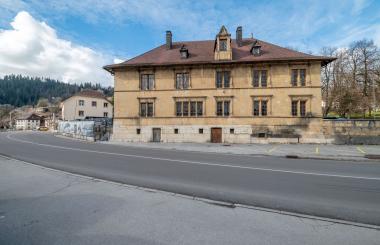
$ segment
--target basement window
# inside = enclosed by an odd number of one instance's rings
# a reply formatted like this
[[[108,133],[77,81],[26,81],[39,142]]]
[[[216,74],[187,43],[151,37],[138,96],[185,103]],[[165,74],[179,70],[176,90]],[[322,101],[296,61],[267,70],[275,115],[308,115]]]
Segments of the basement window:
[[[230,128],[230,134],[234,134],[235,132],[234,133],[234,128]]]
[[[199,134],[203,134],[203,128],[199,128]]]
[[[136,134],[140,134],[141,133],[141,129],[139,128],[136,129]]]
[[[174,134],[178,134],[179,133],[179,129],[177,128],[174,129]]]
[[[261,138],[266,138],[266,133],[258,133],[258,137]]]

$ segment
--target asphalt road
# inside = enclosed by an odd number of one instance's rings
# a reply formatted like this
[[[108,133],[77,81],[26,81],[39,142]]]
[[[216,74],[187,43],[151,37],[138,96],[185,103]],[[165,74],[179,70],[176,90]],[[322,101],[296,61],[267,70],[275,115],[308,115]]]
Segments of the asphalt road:
[[[252,156],[215,153],[204,153],[130,147],[90,143],[56,137],[48,133],[25,132],[0,133],[0,154],[45,166],[66,171],[129,184],[222,201],[263,207],[344,220],[376,225],[380,225],[380,162],[359,162],[301,159],[290,159],[275,157]]]

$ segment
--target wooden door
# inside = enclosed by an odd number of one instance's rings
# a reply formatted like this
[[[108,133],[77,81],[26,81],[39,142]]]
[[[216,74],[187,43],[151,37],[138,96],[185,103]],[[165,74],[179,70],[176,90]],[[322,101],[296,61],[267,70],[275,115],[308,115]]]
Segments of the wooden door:
[[[153,130],[153,142],[160,142],[161,140],[161,128],[155,128],[151,129]]]
[[[222,129],[220,128],[211,128],[211,142],[214,143],[222,143]]]

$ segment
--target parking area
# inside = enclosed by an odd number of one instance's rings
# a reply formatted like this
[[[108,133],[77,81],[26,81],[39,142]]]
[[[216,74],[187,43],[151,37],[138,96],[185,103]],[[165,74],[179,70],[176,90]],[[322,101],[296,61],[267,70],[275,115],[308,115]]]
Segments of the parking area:
[[[233,144],[191,143],[139,143],[117,142],[106,142],[106,144],[113,144],[131,147],[144,147],[149,148],[179,150],[201,152],[215,152],[235,154],[261,155],[282,156],[294,156],[306,158],[325,158],[329,159],[346,160],[365,159],[365,155],[380,155],[380,145],[344,145],[322,144]]]

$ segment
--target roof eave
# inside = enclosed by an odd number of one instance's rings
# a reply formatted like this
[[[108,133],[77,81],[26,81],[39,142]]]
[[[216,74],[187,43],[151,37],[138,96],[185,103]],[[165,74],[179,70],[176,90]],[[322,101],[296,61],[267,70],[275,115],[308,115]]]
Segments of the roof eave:
[[[229,61],[231,60],[221,61],[202,61],[186,62],[182,63],[178,62],[159,63],[144,63],[126,64],[124,63],[104,66],[103,68],[109,72],[114,76],[115,69],[120,68],[127,68],[148,67],[161,67],[170,66],[193,65],[217,64],[237,64],[244,63],[242,64],[252,63],[275,62],[283,62],[306,61],[322,61],[322,67],[333,61],[338,58],[332,57],[311,57],[307,58],[305,57],[303,58],[282,58],[255,60],[235,60]]]

